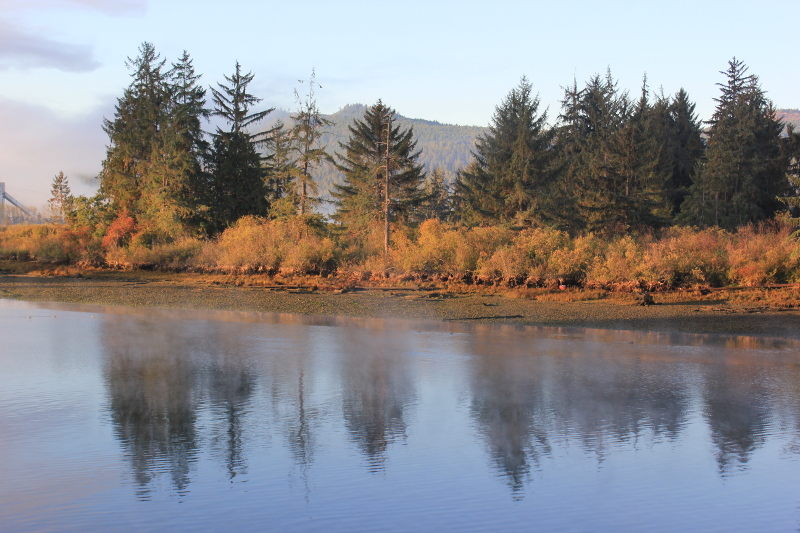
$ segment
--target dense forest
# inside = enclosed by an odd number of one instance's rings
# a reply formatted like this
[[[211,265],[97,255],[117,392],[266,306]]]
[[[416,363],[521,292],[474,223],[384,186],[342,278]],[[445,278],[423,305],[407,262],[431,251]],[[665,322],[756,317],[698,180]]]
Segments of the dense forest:
[[[800,135],[782,121],[754,75],[735,57],[721,74],[715,112],[706,124],[697,119],[694,103],[683,89],[672,95],[651,92],[646,77],[634,95],[618,86],[610,71],[564,87],[560,110],[552,117],[542,110],[533,84],[524,76],[497,107],[487,128],[454,126],[404,117],[380,100],[371,106],[349,105],[331,115],[321,115],[314,96],[319,87],[313,74],[295,94],[297,108],[288,114],[268,109],[248,89],[255,76],[236,62],[232,74],[207,89],[200,84],[188,52],[169,65],[149,43],[143,43],[136,58],[127,60],[132,80],[103,126],[110,139],[96,197],[73,197],[63,172],[54,178],[51,208],[74,245],[62,257],[119,264],[177,263],[224,264],[208,247],[233,239],[264,238],[293,241],[293,250],[273,251],[271,259],[227,261],[272,272],[289,263],[288,254],[306,254],[293,268],[300,271],[316,271],[354,264],[383,269],[399,264],[392,254],[400,249],[425,248],[424,238],[491,240],[482,260],[463,263],[473,270],[490,263],[499,252],[532,235],[549,235],[574,247],[587,238],[612,242],[635,237],[641,250],[646,240],[688,231],[735,231],[757,224],[798,225],[800,174]],[[411,269],[435,270],[443,264],[434,258]],[[524,253],[534,263],[535,247]],[[576,267],[585,274],[589,265]]]

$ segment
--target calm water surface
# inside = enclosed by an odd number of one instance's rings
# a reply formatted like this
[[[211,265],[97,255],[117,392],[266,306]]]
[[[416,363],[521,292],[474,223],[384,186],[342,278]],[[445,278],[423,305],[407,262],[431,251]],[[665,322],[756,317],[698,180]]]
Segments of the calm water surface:
[[[315,318],[250,313],[173,311],[38,304],[0,300],[0,529],[4,531],[488,531],[797,531],[800,527],[800,345],[797,341],[734,337]]]

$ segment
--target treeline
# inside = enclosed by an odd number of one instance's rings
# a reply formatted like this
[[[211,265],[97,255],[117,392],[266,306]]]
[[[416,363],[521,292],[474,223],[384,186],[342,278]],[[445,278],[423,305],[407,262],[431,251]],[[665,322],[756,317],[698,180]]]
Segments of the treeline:
[[[705,131],[694,113],[695,106],[683,89],[671,97],[660,94],[652,98],[645,82],[637,100],[619,90],[611,75],[593,77],[581,88],[576,83],[565,89],[560,116],[552,128],[525,78],[496,110],[489,133],[477,142],[475,161],[460,173],[455,198],[460,203],[461,217],[478,222],[507,221],[560,227],[575,233],[587,231],[617,234],[621,232],[679,224],[732,229],[772,217],[783,205],[778,198],[793,193],[786,175],[797,157],[796,136],[791,130],[788,137],[780,137],[783,127],[759,85],[757,76],[747,74],[746,66],[734,59],[730,62],[714,114]]]
[[[276,272],[320,272],[340,268],[459,277],[490,271],[492,262],[515,261],[511,272],[497,266],[494,274],[507,283],[543,284],[559,277],[586,284],[588,273],[621,238],[633,238],[641,256],[651,243],[670,238],[671,226],[695,227],[688,232],[732,231],[772,219],[781,210],[798,208],[800,134],[785,129],[755,77],[735,58],[729,64],[713,116],[704,129],[686,92],[652,95],[645,80],[636,99],[620,89],[610,73],[565,88],[560,112],[551,125],[530,82],[525,77],[496,108],[490,126],[475,142],[472,160],[458,171],[454,180],[441,168],[426,173],[415,127],[382,102],[358,110],[347,126],[347,137],[330,148],[332,121],[318,112],[314,94],[318,87],[313,72],[288,122],[260,128],[271,110],[258,108],[259,99],[247,91],[254,77],[236,64],[233,74],[210,89],[211,107],[187,52],[169,67],[149,43],[142,44],[137,58],[128,61],[133,81],[118,100],[114,116],[103,123],[110,140],[96,197],[73,197],[62,173],[54,179],[51,206],[69,224],[45,237],[52,248],[56,233],[63,242],[61,260],[84,260],[122,265],[213,268]],[[533,275],[550,239],[560,243],[604,240],[575,268],[550,268],[546,276]],[[446,248],[425,244],[433,235],[472,242],[478,234],[488,236],[487,246],[455,246],[452,261],[433,257],[417,265],[409,257],[427,245],[444,257]],[[330,164],[343,176],[326,192],[320,190],[320,171]],[[767,279],[786,280],[793,277],[789,255]],[[3,247],[8,253],[58,258],[59,252],[25,252],[17,243]],[[664,274],[663,285],[679,284],[692,276]],[[517,245],[533,233],[550,236],[532,245]],[[211,119],[219,124],[212,133],[204,131]],[[241,259],[233,260],[227,250],[240,249]],[[437,219],[437,233],[422,223]],[[799,221],[788,216],[775,228]],[[331,208],[319,208],[325,197],[331,198]],[[467,262],[477,249],[484,255]]]

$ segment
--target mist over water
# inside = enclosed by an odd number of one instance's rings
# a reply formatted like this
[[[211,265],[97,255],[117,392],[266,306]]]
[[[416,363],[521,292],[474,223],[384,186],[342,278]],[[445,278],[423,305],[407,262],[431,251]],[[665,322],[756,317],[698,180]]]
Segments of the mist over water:
[[[800,347],[797,340],[360,319],[341,319],[233,312],[196,312],[38,304],[0,300],[0,466],[0,530],[121,531],[144,529],[319,531],[497,530],[632,531],[789,531],[800,528]]]

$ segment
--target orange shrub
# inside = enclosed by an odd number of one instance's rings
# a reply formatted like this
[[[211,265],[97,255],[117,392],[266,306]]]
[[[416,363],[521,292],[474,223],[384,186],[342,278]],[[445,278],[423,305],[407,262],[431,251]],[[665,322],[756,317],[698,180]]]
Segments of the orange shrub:
[[[670,288],[683,285],[706,284],[721,286],[728,282],[728,273],[729,265],[727,244],[731,235],[726,231],[718,228],[702,229],[687,227],[676,227],[667,230],[661,238],[651,243],[644,249],[642,274],[645,280],[654,287]]]
[[[791,228],[787,226],[772,228],[763,225],[759,226],[747,225],[732,236],[727,245],[730,265],[729,279],[731,283],[749,286],[756,286],[768,283],[783,283],[796,281],[800,275],[800,247],[797,240],[790,237]]]
[[[131,237],[136,231],[136,222],[126,211],[122,211],[113,221],[107,229],[105,235],[102,240],[102,247],[107,248],[123,246],[129,241]]]
[[[258,217],[248,216],[242,218],[231,227],[225,230],[216,240],[204,244],[192,264],[199,266],[230,271],[247,272],[276,272],[280,270],[293,273],[309,273],[331,268],[335,258],[335,248],[332,241],[319,235],[315,229],[298,219],[265,220]]]
[[[0,226],[0,256],[11,259],[20,260],[33,259],[39,261],[53,263],[65,263],[86,260],[94,261],[98,246],[97,240],[88,228],[71,228],[65,225],[53,224],[32,224],[28,225]]]
[[[601,256],[596,256],[587,272],[586,283],[587,287],[606,288],[617,288],[624,286],[630,287],[637,285],[643,277],[643,253],[640,244],[631,236],[617,237],[606,245]]]

